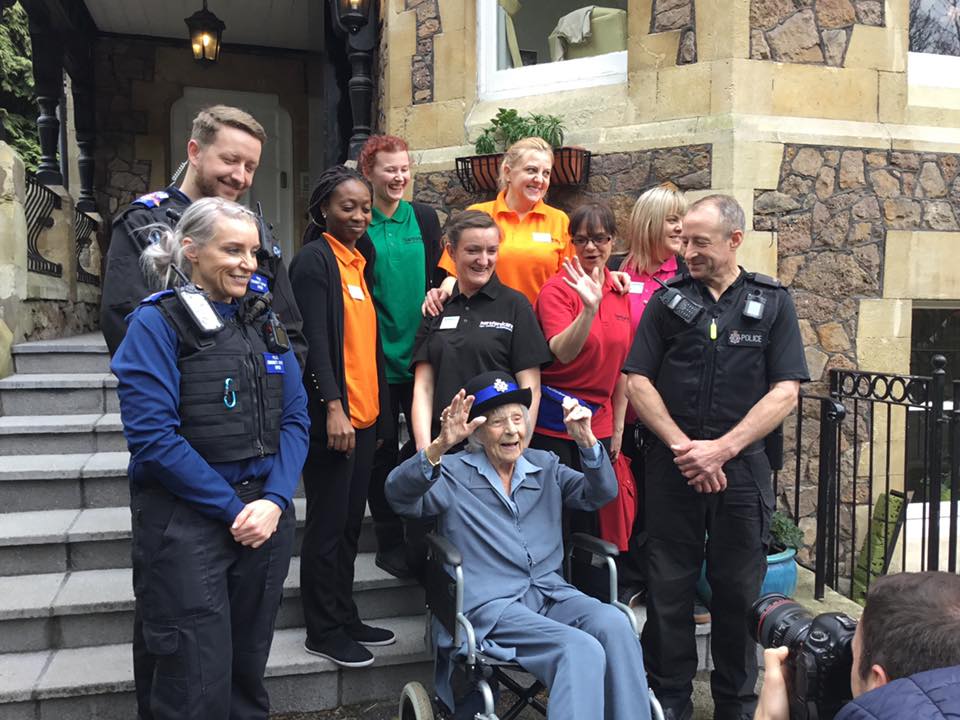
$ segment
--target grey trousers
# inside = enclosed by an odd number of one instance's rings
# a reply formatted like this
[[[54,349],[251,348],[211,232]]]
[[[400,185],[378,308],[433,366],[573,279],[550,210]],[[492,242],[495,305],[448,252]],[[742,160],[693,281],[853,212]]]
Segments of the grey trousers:
[[[544,684],[549,690],[548,716],[549,720],[648,720],[651,716],[641,646],[621,610],[585,595],[579,595],[560,602],[546,601],[542,608],[534,610],[518,602],[509,606],[487,637],[502,647],[515,649],[517,662]]]

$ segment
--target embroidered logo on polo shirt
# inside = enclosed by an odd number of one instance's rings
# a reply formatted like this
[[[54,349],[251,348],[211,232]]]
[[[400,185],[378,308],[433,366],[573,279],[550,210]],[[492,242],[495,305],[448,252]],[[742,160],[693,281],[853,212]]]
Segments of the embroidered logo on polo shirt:
[[[729,332],[728,339],[728,343],[731,345],[745,347],[759,347],[763,345],[764,341],[764,333],[760,331],[747,332],[734,329]]]
[[[511,323],[500,321],[481,321],[478,325],[479,328],[489,328],[509,331],[512,332],[514,328],[513,324]]]

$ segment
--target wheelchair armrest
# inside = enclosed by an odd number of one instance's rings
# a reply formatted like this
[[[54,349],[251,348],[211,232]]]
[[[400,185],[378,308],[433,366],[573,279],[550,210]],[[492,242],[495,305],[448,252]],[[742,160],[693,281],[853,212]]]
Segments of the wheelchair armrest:
[[[455,545],[445,538],[434,533],[427,533],[426,540],[430,549],[434,551],[442,562],[447,565],[456,566],[462,565],[462,557],[460,552]]]
[[[606,557],[615,557],[619,555],[619,550],[614,544],[593,536],[583,533],[573,533],[570,538],[571,544],[574,548],[579,548],[599,556]]]

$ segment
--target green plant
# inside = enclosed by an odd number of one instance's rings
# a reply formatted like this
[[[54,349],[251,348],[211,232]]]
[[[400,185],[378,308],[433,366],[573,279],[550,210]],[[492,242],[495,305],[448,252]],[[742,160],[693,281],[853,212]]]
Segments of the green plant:
[[[2,10],[0,26],[0,123],[4,131],[5,139],[21,157],[28,170],[34,170],[39,162],[40,150],[36,124],[37,108],[35,100],[30,41],[27,14],[18,2]]]
[[[802,530],[792,521],[788,515],[780,511],[775,511],[772,516],[771,525],[772,546],[782,551],[789,548],[800,549],[804,543],[804,536]]]
[[[523,117],[516,109],[499,108],[498,113],[482,131],[475,143],[475,149],[478,154],[491,154],[504,151],[515,142],[521,139],[534,136],[543,138],[554,148],[559,147],[563,144],[564,136],[563,119],[557,116],[532,113]]]

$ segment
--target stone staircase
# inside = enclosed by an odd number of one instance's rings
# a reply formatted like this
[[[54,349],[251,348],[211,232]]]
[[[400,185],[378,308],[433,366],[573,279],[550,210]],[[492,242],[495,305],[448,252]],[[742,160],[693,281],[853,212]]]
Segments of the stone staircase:
[[[102,336],[96,334],[24,344],[14,347],[15,374],[0,381],[0,718],[56,718],[60,720],[134,718],[131,638],[133,601],[130,567],[130,519],[126,469],[128,459],[107,352]],[[273,710],[278,713],[322,710],[342,705],[396,697],[406,681],[432,677],[432,662],[424,650],[423,596],[419,588],[381,572],[374,564],[375,541],[369,521],[364,524],[356,570],[355,595],[362,616],[397,631],[398,644],[373,650],[378,659],[370,668],[344,671],[303,651],[304,627],[299,598],[299,551],[291,563],[267,672]],[[297,517],[303,522],[304,500],[296,498]]]

